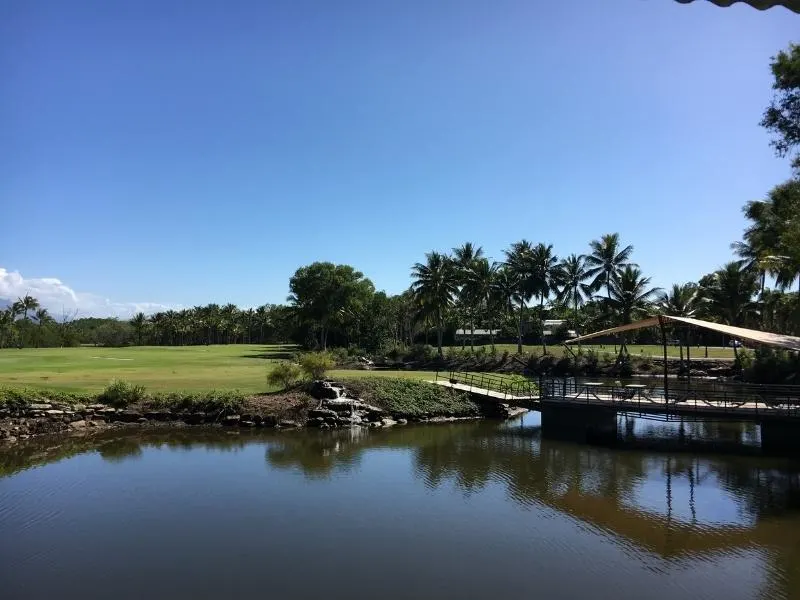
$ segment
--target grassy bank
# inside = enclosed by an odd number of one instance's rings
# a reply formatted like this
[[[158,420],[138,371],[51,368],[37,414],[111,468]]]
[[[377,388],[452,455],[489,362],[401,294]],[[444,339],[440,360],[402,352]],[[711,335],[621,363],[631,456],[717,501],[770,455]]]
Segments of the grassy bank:
[[[419,417],[425,415],[430,417],[443,416],[478,416],[479,406],[471,400],[467,394],[444,387],[407,379],[371,376],[352,379],[344,379],[343,382],[350,394],[391,413],[408,417]]]

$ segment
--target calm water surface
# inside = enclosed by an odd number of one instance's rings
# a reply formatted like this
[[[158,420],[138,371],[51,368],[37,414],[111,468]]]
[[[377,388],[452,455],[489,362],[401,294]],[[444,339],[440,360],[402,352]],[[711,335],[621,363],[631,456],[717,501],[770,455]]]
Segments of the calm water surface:
[[[0,453],[0,596],[4,598],[402,598],[647,598],[652,600],[686,598],[800,598],[800,468],[794,463],[756,458],[705,457],[607,450],[541,439],[536,418],[529,415],[521,423],[480,423],[373,430],[239,434],[200,430],[106,433],[99,437],[37,442]]]

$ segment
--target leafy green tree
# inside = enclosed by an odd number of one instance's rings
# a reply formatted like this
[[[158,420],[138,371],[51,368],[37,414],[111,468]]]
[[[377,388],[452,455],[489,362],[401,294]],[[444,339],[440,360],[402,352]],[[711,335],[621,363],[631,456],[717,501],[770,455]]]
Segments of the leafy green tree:
[[[452,307],[458,291],[458,283],[457,272],[451,260],[447,256],[434,251],[426,254],[426,263],[416,263],[412,268],[412,283],[411,288],[415,299],[423,314],[432,318],[437,332],[437,347],[439,356],[443,356],[443,336],[446,316]]]
[[[598,240],[593,240],[590,244],[591,253],[585,257],[588,268],[587,274],[592,278],[591,287],[595,292],[605,287],[607,292],[607,298],[611,298],[611,286],[614,279],[628,266],[636,267],[630,260],[633,250],[633,245],[628,245],[620,249],[620,241],[618,233],[604,235]]]
[[[787,155],[800,144],[800,44],[790,44],[788,49],[780,52],[772,59],[771,68],[774,79],[773,87],[775,94],[764,114],[760,124],[776,136],[772,142],[777,154],[782,157]],[[800,154],[794,158],[793,166],[800,170]]]
[[[374,285],[360,272],[348,265],[335,265],[329,262],[318,262],[298,269],[290,280],[290,294],[288,300],[294,306],[301,318],[313,324],[319,333],[319,344],[323,350],[327,349],[328,335],[331,328],[344,326],[349,316],[357,314],[360,306],[367,302],[374,292]]]

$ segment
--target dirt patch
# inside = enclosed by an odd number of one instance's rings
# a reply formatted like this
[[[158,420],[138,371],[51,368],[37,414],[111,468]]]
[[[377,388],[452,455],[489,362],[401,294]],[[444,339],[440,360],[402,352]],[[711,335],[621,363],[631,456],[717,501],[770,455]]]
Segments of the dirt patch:
[[[279,419],[288,419],[302,422],[306,420],[308,411],[316,407],[319,402],[302,390],[297,389],[284,392],[260,395],[249,397],[244,401],[242,412],[263,415],[274,415]]]

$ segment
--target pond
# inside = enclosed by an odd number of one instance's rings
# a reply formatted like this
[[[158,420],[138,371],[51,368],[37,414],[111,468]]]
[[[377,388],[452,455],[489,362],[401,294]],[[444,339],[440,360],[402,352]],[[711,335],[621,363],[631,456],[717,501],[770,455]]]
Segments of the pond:
[[[478,422],[372,430],[306,431],[232,434],[219,430],[112,431],[90,437],[43,439],[0,451],[0,576],[3,598],[204,598],[263,597],[283,599],[333,597],[362,598],[648,598],[652,600],[684,598],[800,598],[800,468],[797,463],[756,457],[724,457],[611,450],[542,439],[536,417],[527,414],[525,420],[507,423]]]

